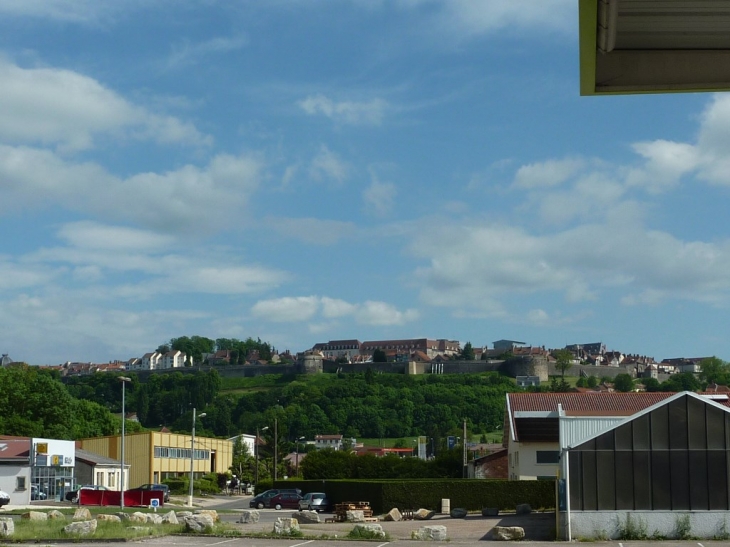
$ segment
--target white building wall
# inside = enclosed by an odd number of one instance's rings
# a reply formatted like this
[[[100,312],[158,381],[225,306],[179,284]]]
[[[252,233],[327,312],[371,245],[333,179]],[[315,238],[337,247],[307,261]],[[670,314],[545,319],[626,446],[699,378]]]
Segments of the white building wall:
[[[10,498],[10,505],[27,505],[30,501],[30,497],[31,471],[28,465],[23,466],[11,464],[9,465],[0,465],[0,489],[9,494]],[[18,488],[19,484],[19,479],[25,484],[24,488]]]
[[[649,537],[653,535],[669,538],[676,538],[678,529],[686,523],[690,524],[688,534],[694,538],[712,539],[722,537],[728,533],[728,513],[724,511],[630,511],[631,524],[640,527]],[[622,530],[626,529],[628,512],[623,511],[571,511],[570,515],[572,534],[570,540],[593,540],[620,539]],[[565,527],[565,514],[561,513],[561,518],[563,539],[567,539],[567,531]]]

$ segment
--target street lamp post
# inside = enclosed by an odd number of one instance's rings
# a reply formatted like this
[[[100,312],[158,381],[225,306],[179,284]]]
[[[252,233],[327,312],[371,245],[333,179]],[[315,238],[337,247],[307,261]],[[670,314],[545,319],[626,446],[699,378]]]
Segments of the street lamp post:
[[[125,402],[125,384],[131,382],[131,378],[127,377],[118,377],[118,379],[122,384],[122,411],[121,434],[121,455],[120,478],[120,508],[123,512],[124,508],[125,475],[125,423],[126,419]]]
[[[256,464],[255,471],[255,485],[257,486],[259,478],[259,451],[260,435],[259,428],[257,427],[255,447],[255,460]],[[261,428],[261,432],[268,430],[270,427],[266,426]]]
[[[191,435],[191,456],[190,479],[189,483],[188,506],[193,507],[194,474],[195,436],[196,410],[197,409],[193,408],[192,432]],[[202,413],[197,417],[202,418],[206,416],[206,413]]]
[[[304,436],[301,437],[297,439],[296,440],[296,455],[295,472],[295,476],[298,477],[299,455],[299,449],[298,451],[299,446],[299,442],[305,440]]]
[[[278,418],[275,418],[274,437],[274,471],[274,481],[278,480],[277,479],[277,468],[278,446]]]

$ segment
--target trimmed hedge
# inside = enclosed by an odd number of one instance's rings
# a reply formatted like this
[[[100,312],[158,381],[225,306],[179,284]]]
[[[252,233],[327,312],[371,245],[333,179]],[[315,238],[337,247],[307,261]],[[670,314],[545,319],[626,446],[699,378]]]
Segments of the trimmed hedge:
[[[555,481],[512,481],[492,479],[424,479],[422,480],[299,480],[277,481],[272,488],[300,488],[303,493],[321,491],[326,493],[332,504],[348,501],[367,501],[375,513],[383,513],[395,507],[406,510],[423,508],[440,511],[442,499],[449,498],[451,507],[462,507],[476,512],[486,507],[498,508],[502,510],[514,510],[517,504],[528,504],[534,509],[549,509],[555,507]]]

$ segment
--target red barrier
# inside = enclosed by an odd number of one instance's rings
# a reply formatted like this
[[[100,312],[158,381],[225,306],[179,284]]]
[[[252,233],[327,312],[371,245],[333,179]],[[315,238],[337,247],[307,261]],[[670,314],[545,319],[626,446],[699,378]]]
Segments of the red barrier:
[[[84,505],[107,506],[120,506],[121,497],[119,491],[85,489],[81,489],[79,493],[79,504]],[[158,499],[160,508],[164,504],[163,499],[165,493],[161,491],[145,490],[129,490],[124,492],[124,502],[125,506],[130,506],[147,507],[152,505],[152,499]]]

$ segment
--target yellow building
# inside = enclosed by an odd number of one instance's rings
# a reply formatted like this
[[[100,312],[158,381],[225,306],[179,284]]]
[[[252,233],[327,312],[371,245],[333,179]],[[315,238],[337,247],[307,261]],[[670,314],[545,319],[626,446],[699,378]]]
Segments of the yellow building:
[[[189,476],[191,464],[191,436],[178,434],[159,432],[139,432],[125,435],[125,460],[130,466],[127,488],[134,488],[143,484],[160,482],[164,479],[182,476]],[[228,440],[195,436],[195,449],[194,472],[196,478],[208,473],[227,473],[232,463],[233,443]],[[79,441],[82,449],[107,457],[121,460],[121,435],[84,439]]]

